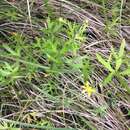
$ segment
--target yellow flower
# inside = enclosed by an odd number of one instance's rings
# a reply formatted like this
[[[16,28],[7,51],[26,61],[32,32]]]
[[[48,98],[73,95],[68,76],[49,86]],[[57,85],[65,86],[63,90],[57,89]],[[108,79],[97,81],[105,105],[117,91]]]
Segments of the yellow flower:
[[[95,93],[96,91],[96,89],[90,86],[88,81],[86,81],[83,87],[83,93],[87,92],[89,97],[93,94],[91,93]]]

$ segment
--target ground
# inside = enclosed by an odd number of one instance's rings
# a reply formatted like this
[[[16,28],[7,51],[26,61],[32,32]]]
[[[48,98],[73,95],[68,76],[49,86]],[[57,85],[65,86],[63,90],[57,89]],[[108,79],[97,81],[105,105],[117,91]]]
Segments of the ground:
[[[130,130],[130,37],[129,39],[130,33],[130,2],[126,0],[31,0],[2,0],[0,3],[0,129],[7,130],[35,129],[58,130]]]

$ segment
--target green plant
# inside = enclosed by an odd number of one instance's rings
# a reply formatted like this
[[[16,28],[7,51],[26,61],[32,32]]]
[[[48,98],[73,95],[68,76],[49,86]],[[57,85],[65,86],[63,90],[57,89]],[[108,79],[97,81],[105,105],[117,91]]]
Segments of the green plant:
[[[19,34],[20,33],[13,32],[11,37],[9,39],[12,44],[2,44],[1,47],[1,52],[0,52],[2,59],[0,59],[1,72],[0,77],[1,75],[0,81],[1,84],[6,83],[6,85],[15,81],[19,78],[23,78],[26,77],[30,82],[32,78],[38,73],[45,72],[43,73],[50,74],[55,74],[73,72],[81,70],[83,71],[84,78],[88,78],[86,70],[87,71],[86,67],[89,67],[87,60],[88,58],[84,56],[79,56],[78,53],[79,50],[81,45],[85,40],[84,33],[88,25],[87,21],[83,22],[82,26],[81,24],[73,23],[65,19],[61,18],[55,20],[51,20],[49,17],[47,20],[47,26],[46,28],[42,28],[41,31],[42,36],[36,38],[35,41],[30,44],[27,43],[27,38],[24,38],[26,37]],[[81,63],[84,62],[83,64]]]
[[[20,67],[19,69],[19,64],[18,63],[10,64],[6,62],[5,61],[2,67],[1,65],[0,72],[0,82],[1,86],[3,84],[8,84],[14,81],[16,81],[14,80],[20,77],[19,73]]]
[[[50,1],[49,0],[45,0],[44,2],[45,8],[47,12],[49,17],[53,18],[55,15],[54,16],[54,12],[53,5],[52,7],[49,3]]]
[[[7,120],[7,123],[6,121],[1,123],[0,128],[0,130],[19,130],[22,128],[17,128],[15,127],[16,125],[24,127],[25,129],[30,128],[28,129],[32,128],[40,129],[55,130],[76,130],[73,128],[58,128],[52,127],[52,124],[47,124],[51,122],[45,122],[42,124],[43,123],[35,125],[26,123],[19,122],[15,121]],[[45,125],[46,123],[47,125],[48,126]]]
[[[118,36],[118,27],[120,24],[120,2],[118,1],[114,1],[112,7],[111,8],[105,7],[104,12],[105,20],[105,29],[104,29],[107,34],[107,36]],[[104,5],[105,6],[105,2]],[[107,14],[109,15],[106,15]]]
[[[5,19],[13,21],[17,21],[23,17],[21,13],[15,8],[13,6],[11,7],[6,3],[4,3],[3,6],[5,6],[5,5],[8,7],[2,8],[0,10],[0,17],[1,19]],[[6,4],[7,4],[8,5],[6,5]]]
[[[7,122],[4,122],[0,123],[0,130],[20,130],[20,128],[16,128],[12,125],[14,124],[5,123]]]
[[[102,57],[101,55],[97,54],[96,55],[98,60],[109,72],[108,76],[104,79],[103,84],[105,85],[111,81],[113,77],[116,77],[124,88],[126,88],[129,93],[130,93],[130,88],[129,88],[127,83],[125,79],[125,76],[129,76],[130,74],[130,65],[129,67],[126,63],[125,67],[126,66],[125,70],[122,66],[125,64],[125,57],[124,59],[125,51],[125,39],[123,39],[121,43],[121,44],[119,52],[116,52],[114,48],[112,46],[111,51],[111,53],[109,57],[109,59],[107,59],[107,60]]]
[[[97,67],[98,64],[95,60],[95,56],[94,52],[100,49],[106,58],[107,56],[108,52],[104,51],[109,49],[100,43],[108,40],[115,41],[121,28],[122,34],[124,34],[123,30],[128,28],[122,20],[129,18],[128,7],[126,7],[125,11],[121,9],[120,2],[126,0],[54,0],[21,0],[0,0],[0,107],[0,122],[2,123],[4,130],[17,130],[16,126],[25,129],[65,130],[68,130],[72,128],[75,130],[91,130],[114,129],[128,129],[129,123],[127,119],[129,113],[126,113],[129,105],[130,96],[123,87],[127,86],[130,64],[129,52],[124,50],[122,58],[119,58],[119,50],[112,48],[108,59],[101,56],[103,63]],[[108,76],[110,74],[110,80],[104,80],[104,84],[111,83],[101,88],[99,87],[103,85],[98,82]],[[89,19],[90,24],[89,28],[87,21],[81,22],[84,19]],[[109,63],[111,65],[105,65],[104,67],[104,61]],[[122,111],[122,104],[125,108],[126,112]],[[62,18],[56,19],[60,16],[67,17],[64,19]],[[108,124],[106,120],[113,123]],[[117,49],[118,45],[114,44]],[[112,117],[112,121],[108,120]],[[124,36],[129,39],[127,35]],[[98,41],[102,39],[104,41]]]
[[[77,53],[82,43],[85,39],[84,34],[84,32],[87,26],[87,22],[84,22],[83,25],[75,24],[77,23],[72,23],[66,20],[61,18],[58,20],[50,20],[48,17],[47,22],[47,28],[42,29],[43,34],[43,38],[36,38],[36,42],[34,46],[33,47],[38,54],[42,55],[42,57],[44,57],[49,64],[48,65],[50,69],[46,71],[49,72],[54,73],[58,73],[64,71],[65,66],[69,59],[69,58],[65,57],[70,54],[71,58],[70,57],[71,61],[72,59],[77,57]],[[63,36],[67,35],[66,36],[66,37]]]
[[[50,127],[54,127],[54,126],[50,121],[42,119],[41,121],[37,122],[37,125],[42,126]]]
[[[105,25],[104,30],[108,37],[113,37],[118,36],[118,30],[119,32],[118,27],[119,26],[121,21],[120,20],[121,3],[121,1],[117,0],[112,0],[114,1],[108,0],[92,0],[90,1],[94,1],[94,2],[99,4],[101,7],[99,12],[102,17],[104,18],[104,21]]]
[[[87,59],[83,59],[82,62],[82,70],[84,82],[88,81],[89,76],[90,76],[93,70],[92,68],[93,68],[91,65],[90,61]]]
[[[95,115],[100,115],[98,116],[103,117],[107,114],[107,110],[108,106],[104,105],[97,107],[94,112],[95,113],[97,114]]]

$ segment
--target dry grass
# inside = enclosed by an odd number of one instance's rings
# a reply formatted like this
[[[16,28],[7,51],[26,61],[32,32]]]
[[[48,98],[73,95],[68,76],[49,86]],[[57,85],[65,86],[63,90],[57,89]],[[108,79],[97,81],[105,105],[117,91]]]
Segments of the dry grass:
[[[130,95],[122,88],[120,84],[116,78],[113,79],[112,82],[105,86],[100,85],[102,81],[108,74],[108,73],[97,60],[95,54],[99,52],[107,58],[110,53],[110,49],[112,45],[118,49],[122,38],[121,33],[126,40],[126,57],[129,57],[130,47],[129,38],[130,30],[130,26],[125,23],[117,24],[115,28],[116,36],[107,34],[112,32],[111,30],[107,32],[103,29],[106,27],[105,18],[100,13],[103,8],[101,4],[96,3],[92,1],[79,0],[51,0],[47,3],[40,0],[36,0],[28,3],[24,0],[19,1],[15,0],[17,1],[11,2],[7,2],[8,6],[12,6],[18,10],[22,14],[20,20],[12,21],[8,20],[3,20],[0,24],[0,35],[2,35],[0,42],[3,43],[3,42],[7,43],[11,33],[16,32],[24,36],[28,39],[28,44],[32,45],[31,44],[35,37],[41,35],[39,31],[42,27],[46,27],[46,20],[45,20],[48,15],[54,19],[59,17],[63,17],[73,22],[80,23],[82,24],[84,20],[89,20],[89,26],[86,30],[86,35],[87,39],[82,45],[78,53],[79,57],[87,55],[89,57],[92,64],[92,70],[94,70],[89,78],[89,82],[96,88],[97,92],[90,97],[86,94],[82,93],[82,86],[84,82],[80,71],[66,73],[62,73],[58,76],[52,75],[50,76],[43,73],[35,73],[30,83],[26,78],[17,80],[13,85],[8,86],[4,87],[0,86],[0,97],[1,113],[0,120],[6,122],[11,122],[16,121],[20,122],[15,124],[23,123],[34,124],[38,127],[43,125],[50,127],[59,127],[73,128],[81,130],[128,130],[130,127],[130,115],[128,115],[128,111],[130,111]],[[54,86],[49,94],[45,90],[48,86],[48,82]],[[122,21],[130,16],[123,14],[128,7],[122,12]],[[130,83],[129,78],[126,78],[126,81]],[[3,59],[0,55],[0,63]],[[28,126],[27,124],[23,124],[23,126]],[[0,8],[3,7],[1,3]],[[64,34],[61,36],[65,37]],[[126,1],[126,6],[128,6]],[[48,12],[47,7],[49,10]]]

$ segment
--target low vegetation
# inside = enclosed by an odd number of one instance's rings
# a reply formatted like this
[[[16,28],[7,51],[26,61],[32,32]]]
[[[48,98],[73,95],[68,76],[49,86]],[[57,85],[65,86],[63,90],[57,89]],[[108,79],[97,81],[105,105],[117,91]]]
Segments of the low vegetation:
[[[78,0],[35,0],[31,1],[25,0],[21,1],[15,0],[2,0],[0,3],[0,129],[7,130],[41,129],[50,130],[130,130],[130,38],[129,40],[130,29],[129,12],[130,2],[123,0]]]

